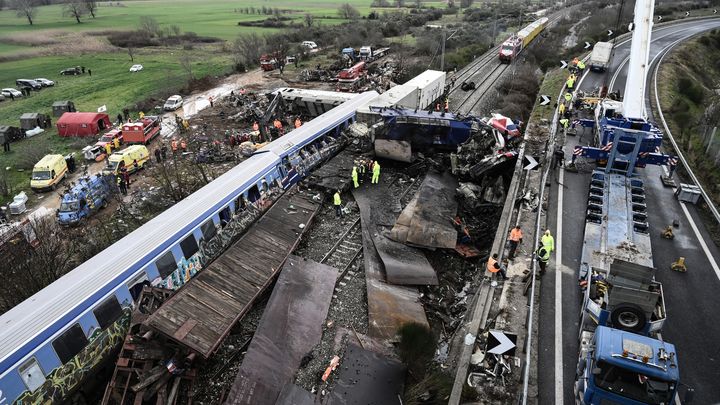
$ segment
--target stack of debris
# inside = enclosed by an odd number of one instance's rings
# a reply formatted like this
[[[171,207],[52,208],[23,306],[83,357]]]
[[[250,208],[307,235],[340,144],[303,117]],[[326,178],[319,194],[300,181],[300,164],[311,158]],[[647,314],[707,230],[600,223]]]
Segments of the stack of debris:
[[[143,322],[171,295],[173,291],[145,286],[130,321],[130,330],[124,342],[111,380],[106,388],[102,401],[102,405],[113,404],[125,405],[129,403],[140,404],[191,404],[195,389],[194,384],[196,371],[192,363],[196,355],[185,348],[154,336],[153,332],[143,326]]]

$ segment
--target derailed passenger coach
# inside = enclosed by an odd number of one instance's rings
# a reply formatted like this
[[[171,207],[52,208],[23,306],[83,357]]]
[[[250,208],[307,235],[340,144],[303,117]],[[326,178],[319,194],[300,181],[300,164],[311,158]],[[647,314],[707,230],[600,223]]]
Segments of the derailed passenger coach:
[[[379,95],[375,92],[367,92],[359,95],[265,146],[248,159],[145,224],[1,316],[0,343],[0,404],[57,402],[68,398],[84,384],[114,351],[123,340],[129,327],[131,313],[143,285],[150,285],[177,290],[206,266],[209,259],[204,248],[218,233],[218,229],[256,203],[272,188],[287,188],[298,181],[311,169],[322,161],[335,146],[335,137],[355,120],[356,109]]]

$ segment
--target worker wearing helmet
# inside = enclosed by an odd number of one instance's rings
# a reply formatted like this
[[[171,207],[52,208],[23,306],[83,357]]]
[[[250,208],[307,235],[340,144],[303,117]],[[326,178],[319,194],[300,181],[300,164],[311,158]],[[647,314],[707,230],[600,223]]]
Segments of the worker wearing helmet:
[[[357,167],[355,166],[353,166],[351,175],[354,187],[354,188],[358,188],[359,187],[358,178],[358,174]]]
[[[338,217],[342,217],[344,216],[342,210],[342,203],[340,195],[340,190],[337,190],[335,194],[334,195],[333,200],[336,212],[336,218]]]
[[[380,170],[380,166],[378,162],[374,160],[373,168],[373,172],[371,182],[372,184],[376,184],[379,183]]]
[[[555,247],[554,238],[551,234],[550,230],[549,229],[545,231],[545,232],[541,239],[542,245],[549,253],[553,252]]]

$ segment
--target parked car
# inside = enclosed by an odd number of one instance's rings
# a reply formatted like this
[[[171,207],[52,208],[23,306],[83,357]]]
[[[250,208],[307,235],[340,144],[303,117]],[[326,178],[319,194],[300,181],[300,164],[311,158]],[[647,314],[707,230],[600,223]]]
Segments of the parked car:
[[[4,101],[5,100],[5,96],[2,94],[0,94],[0,101]]]
[[[143,68],[143,66],[139,64],[138,64],[131,66],[130,71],[131,72],[137,72],[142,70]]]
[[[55,82],[51,80],[44,78],[37,78],[34,80],[42,85],[42,87],[50,87],[55,85]]]
[[[34,90],[38,90],[42,89],[43,86],[38,82],[34,80],[26,79],[17,79],[16,81],[16,85],[21,88],[23,87],[30,88]]]
[[[303,41],[302,44],[302,46],[306,47],[312,50],[318,48],[317,44],[313,41]]]
[[[82,72],[81,67],[77,66],[75,67],[73,67],[65,69],[60,72],[61,75],[78,75],[82,74]]]
[[[172,111],[176,110],[181,107],[182,107],[183,103],[183,98],[179,95],[174,95],[170,97],[169,97],[164,105],[163,109],[166,111]]]
[[[23,95],[19,90],[12,88],[2,88],[4,89],[0,90],[0,94],[1,94],[7,98],[11,98],[11,95],[15,97],[15,98],[22,97],[23,97]]]

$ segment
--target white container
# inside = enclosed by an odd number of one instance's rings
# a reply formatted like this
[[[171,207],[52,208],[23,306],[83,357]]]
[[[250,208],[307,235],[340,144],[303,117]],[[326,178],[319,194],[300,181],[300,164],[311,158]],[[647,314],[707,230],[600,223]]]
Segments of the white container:
[[[426,70],[426,71],[417,76],[406,83],[405,86],[413,86],[417,88],[416,97],[408,107],[409,108],[427,109],[434,102],[440,98],[444,92],[446,80],[446,72],[431,70]]]

